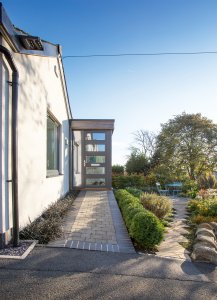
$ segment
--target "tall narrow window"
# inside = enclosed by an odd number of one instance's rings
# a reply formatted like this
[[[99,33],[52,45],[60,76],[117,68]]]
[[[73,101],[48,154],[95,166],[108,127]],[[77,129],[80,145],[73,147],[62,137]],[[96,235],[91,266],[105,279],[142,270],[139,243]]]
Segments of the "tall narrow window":
[[[75,173],[78,174],[79,174],[79,143],[77,142],[74,143],[75,147],[75,158],[74,156],[75,160],[74,158],[75,164]]]
[[[59,124],[53,119],[48,115],[47,118],[47,176],[54,176],[59,174]]]

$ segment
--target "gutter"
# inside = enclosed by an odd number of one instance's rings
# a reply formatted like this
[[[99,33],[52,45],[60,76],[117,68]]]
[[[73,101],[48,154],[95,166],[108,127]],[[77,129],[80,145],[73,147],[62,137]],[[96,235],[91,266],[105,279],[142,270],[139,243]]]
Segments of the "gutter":
[[[0,44],[0,51],[5,57],[12,70],[12,179],[7,180],[8,183],[12,181],[12,200],[13,222],[13,246],[16,247],[19,245],[19,220],[18,199],[18,154],[17,150],[18,146],[17,135],[17,130],[18,108],[18,91],[19,75],[18,70],[15,64],[12,56],[9,50]]]

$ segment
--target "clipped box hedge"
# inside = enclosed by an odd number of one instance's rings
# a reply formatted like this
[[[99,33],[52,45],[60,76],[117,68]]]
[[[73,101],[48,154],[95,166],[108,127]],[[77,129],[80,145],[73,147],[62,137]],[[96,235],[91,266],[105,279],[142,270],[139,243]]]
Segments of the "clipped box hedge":
[[[131,238],[133,238],[137,244],[148,249],[152,249],[162,241],[164,232],[164,227],[160,221],[153,213],[146,210],[141,203],[139,199],[125,190],[121,189],[116,191],[115,192],[115,196],[117,200],[123,216],[126,225]]]

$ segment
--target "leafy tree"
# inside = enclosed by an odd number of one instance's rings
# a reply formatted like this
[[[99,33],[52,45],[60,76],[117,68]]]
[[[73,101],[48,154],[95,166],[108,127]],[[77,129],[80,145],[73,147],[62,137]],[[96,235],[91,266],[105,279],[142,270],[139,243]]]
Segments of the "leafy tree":
[[[149,163],[147,158],[143,153],[139,153],[135,151],[133,151],[130,155],[127,161],[126,166],[126,171],[128,174],[132,174],[134,173],[139,174],[141,173],[146,174],[148,169],[149,169]]]
[[[117,164],[115,165],[113,165],[112,168],[112,174],[115,175],[124,175],[124,166]]]
[[[152,166],[157,166],[158,169],[162,168],[171,175],[177,178],[181,176],[188,176],[191,180],[195,180],[202,174],[213,171],[217,166],[217,125],[207,118],[201,116],[201,114],[190,114],[182,113],[181,115],[177,115],[174,119],[170,119],[167,123],[163,124],[161,131],[157,137],[157,146],[152,162]]]

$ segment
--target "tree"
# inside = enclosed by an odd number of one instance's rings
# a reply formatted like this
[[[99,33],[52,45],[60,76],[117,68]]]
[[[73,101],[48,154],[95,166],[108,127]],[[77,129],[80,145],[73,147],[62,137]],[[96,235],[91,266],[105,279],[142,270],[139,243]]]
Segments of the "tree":
[[[168,172],[169,172],[175,176],[183,176],[187,175],[191,180],[195,180],[199,176],[208,171],[212,172],[217,166],[217,125],[207,118],[201,116],[201,114],[190,114],[182,113],[181,115],[177,115],[174,119],[170,119],[167,123],[163,124],[161,131],[157,137],[157,141],[156,148],[152,163],[159,167],[166,168]]]
[[[126,171],[128,174],[132,174],[134,173],[139,174],[144,173],[142,174],[146,174],[148,169],[149,169],[149,163],[147,158],[143,153],[139,153],[135,151],[133,151],[130,155],[127,161],[126,166]]]
[[[153,132],[141,129],[139,130],[138,130],[133,133],[135,146],[133,144],[130,148],[133,153],[135,151],[143,154],[148,158],[151,158],[153,155],[155,151],[156,138],[156,134]]]
[[[113,165],[112,168],[112,174],[115,175],[124,175],[124,166],[116,164],[117,165]]]

